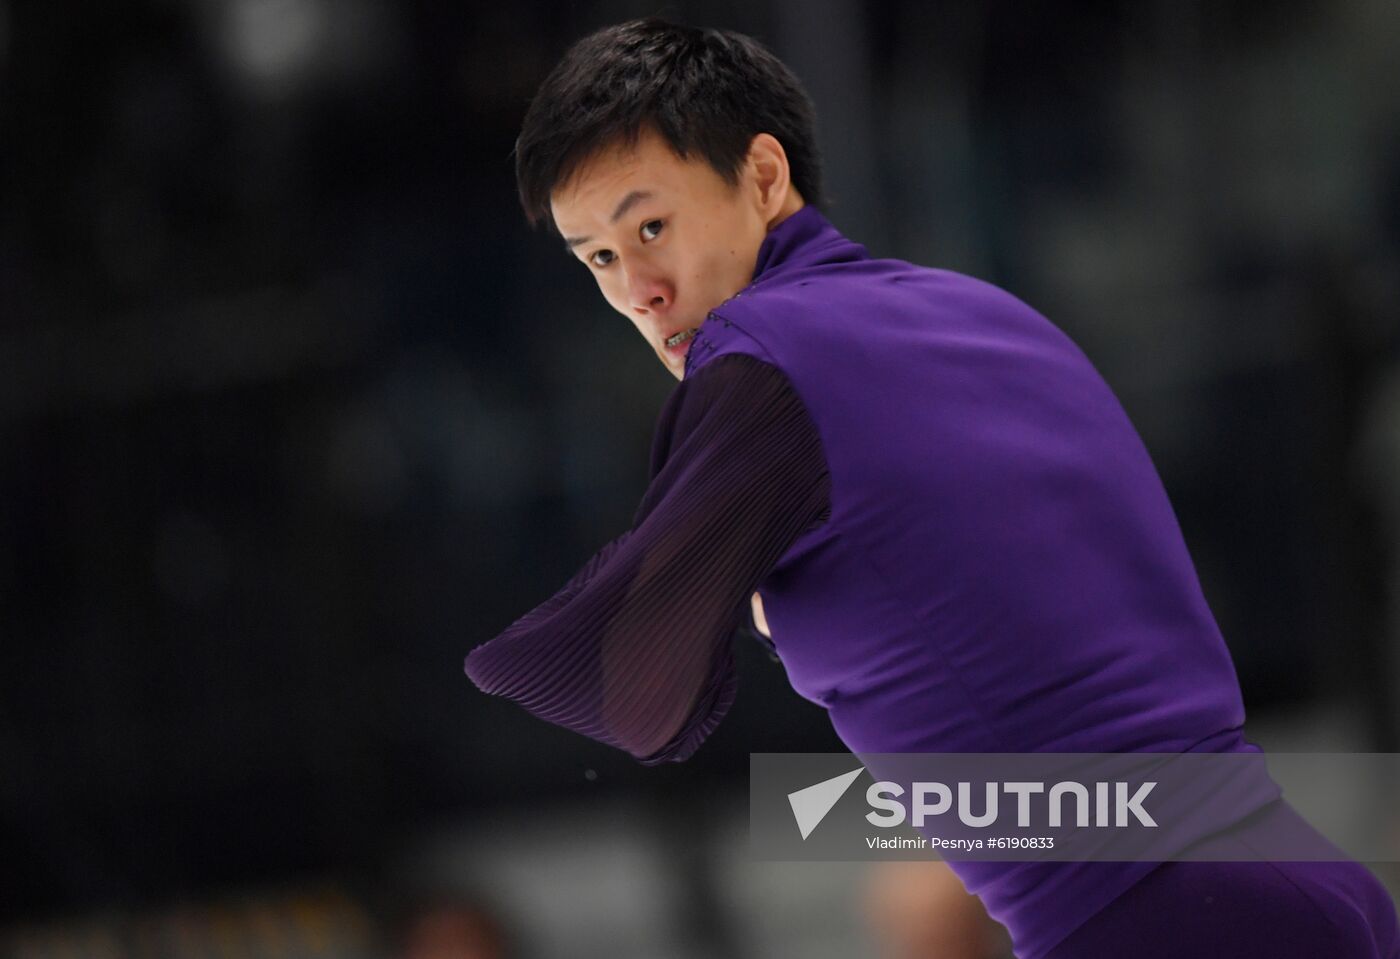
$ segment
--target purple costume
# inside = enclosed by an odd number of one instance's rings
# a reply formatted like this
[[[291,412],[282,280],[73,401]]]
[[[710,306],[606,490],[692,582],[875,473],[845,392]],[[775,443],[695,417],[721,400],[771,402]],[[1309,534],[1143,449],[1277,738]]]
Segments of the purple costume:
[[[1170,504],[1146,450],[1108,386],[1063,331],[1007,292],[971,277],[870,255],[809,205],[777,225],[762,242],[751,284],[711,311],[687,354],[685,377],[662,411],[652,453],[652,481],[631,530],[603,548],[558,594],[466,657],[466,672],[483,690],[510,697],[541,717],[627,750],[645,764],[687,758],[718,723],[736,693],[730,637],[747,618],[749,593],[760,592],[776,651],[796,692],[826,708],[837,734],[854,753],[1229,751],[1258,749],[1242,739],[1244,712],[1233,664],[1204,598]],[[965,884],[1010,931],[1021,959],[1039,959],[1112,902],[1156,869],[1216,864],[950,862]],[[1277,802],[1277,791],[1261,790],[1245,813]]]

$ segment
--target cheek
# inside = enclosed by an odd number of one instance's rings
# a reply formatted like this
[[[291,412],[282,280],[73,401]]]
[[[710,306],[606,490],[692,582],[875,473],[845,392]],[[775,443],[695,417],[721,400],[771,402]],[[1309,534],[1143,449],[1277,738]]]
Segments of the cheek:
[[[639,319],[630,308],[624,291],[616,284],[599,276],[598,281],[599,289],[611,309],[625,317],[631,324],[646,335]]]
[[[739,252],[739,244],[728,238],[720,238],[711,250],[703,269],[704,279],[708,286],[722,294],[721,298],[726,298],[746,284],[750,277],[749,264],[745,265]]]
[[[711,267],[724,277],[731,277],[752,265],[743,263],[742,249],[745,245],[745,225],[740,218],[733,218],[725,223],[712,238],[711,251]]]
[[[625,313],[629,312],[626,308],[622,292],[614,281],[600,274],[596,279],[599,290],[608,304],[617,311]]]

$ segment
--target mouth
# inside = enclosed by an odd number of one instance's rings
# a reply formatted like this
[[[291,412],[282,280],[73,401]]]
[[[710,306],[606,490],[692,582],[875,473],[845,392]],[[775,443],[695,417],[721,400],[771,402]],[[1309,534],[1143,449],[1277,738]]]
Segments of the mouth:
[[[664,340],[663,344],[668,351],[677,352],[682,352],[681,348],[692,339],[698,331],[698,327],[693,329],[684,330],[672,335]]]

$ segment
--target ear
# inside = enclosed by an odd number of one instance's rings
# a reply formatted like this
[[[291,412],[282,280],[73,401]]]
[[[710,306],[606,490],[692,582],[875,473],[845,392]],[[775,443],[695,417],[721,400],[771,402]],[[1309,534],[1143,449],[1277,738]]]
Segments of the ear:
[[[749,147],[748,161],[755,189],[754,197],[765,222],[771,222],[783,207],[791,189],[789,164],[784,149],[779,141],[768,132],[756,134]]]

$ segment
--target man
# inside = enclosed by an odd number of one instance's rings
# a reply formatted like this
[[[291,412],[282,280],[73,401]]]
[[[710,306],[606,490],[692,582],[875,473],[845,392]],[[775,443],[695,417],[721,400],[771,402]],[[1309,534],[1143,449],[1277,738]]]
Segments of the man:
[[[630,529],[602,548],[557,594],[467,657],[466,672],[483,690],[511,698],[538,716],[624,749],[646,765],[688,758],[723,718],[737,689],[730,639],[753,610],[799,693],[825,707],[842,741],[856,753],[1255,751],[1241,736],[1244,713],[1233,665],[1205,601],[1166,495],[1147,453],[1114,396],[1079,349],[1052,323],[1005,291],[964,275],[871,256],[825,219],[811,104],[790,70],[749,37],[683,27],[652,18],[602,30],[576,44],[539,88],[516,146],[520,199],[531,222],[546,220],[680,383],[662,410],[652,450],[652,479]],[[1380,924],[1375,943],[1397,943],[1394,912],[1376,879],[1356,864],[1328,864],[1283,879],[1312,886],[1314,897],[1254,897],[1256,874],[1213,863],[960,863],[950,865],[1011,934],[1018,957],[1041,959],[1075,933],[1077,956],[1178,955],[1179,939],[1107,943],[1095,937],[1094,917],[1117,899],[1116,930],[1158,915],[1180,925],[1201,881],[1221,905],[1197,932],[1211,943],[1237,901],[1261,927],[1235,956],[1386,955],[1359,945]],[[1277,790],[1251,794],[1239,815],[1277,808]],[[1152,874],[1152,895],[1124,896]]]

